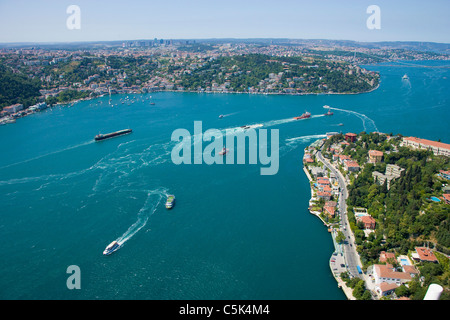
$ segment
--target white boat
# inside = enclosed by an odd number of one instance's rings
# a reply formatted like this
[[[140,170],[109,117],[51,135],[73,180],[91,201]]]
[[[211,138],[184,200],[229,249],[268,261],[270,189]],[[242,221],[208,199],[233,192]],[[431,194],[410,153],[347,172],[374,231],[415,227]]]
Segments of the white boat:
[[[409,78],[406,73],[402,78],[404,80],[408,80]]]
[[[114,252],[120,248],[120,244],[117,241],[113,241],[107,246],[103,252],[104,255],[108,255]]]
[[[261,127],[264,125],[262,124],[256,124],[254,125],[248,125],[242,126],[239,128],[246,129],[251,129]]]
[[[175,196],[173,195],[168,195],[168,197],[165,205],[167,209],[169,209],[173,208],[175,201]]]

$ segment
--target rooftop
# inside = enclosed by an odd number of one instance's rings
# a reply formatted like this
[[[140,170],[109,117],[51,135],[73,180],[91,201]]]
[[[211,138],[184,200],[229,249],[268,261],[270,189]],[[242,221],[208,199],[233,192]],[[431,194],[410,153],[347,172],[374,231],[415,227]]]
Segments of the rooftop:
[[[426,145],[439,148],[442,149],[446,149],[450,150],[450,144],[448,144],[440,142],[424,139],[413,137],[405,137],[402,139],[415,143],[417,143]]]
[[[420,259],[420,260],[425,261],[436,262],[438,261],[436,257],[433,252],[429,249],[425,247],[415,247],[416,251]]]

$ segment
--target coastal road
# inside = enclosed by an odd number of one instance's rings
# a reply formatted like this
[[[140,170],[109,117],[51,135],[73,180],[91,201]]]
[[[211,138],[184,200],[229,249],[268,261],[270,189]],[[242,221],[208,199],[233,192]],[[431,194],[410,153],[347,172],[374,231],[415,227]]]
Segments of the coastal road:
[[[356,250],[356,246],[354,242],[354,237],[349,225],[347,214],[347,209],[346,200],[348,196],[348,193],[345,179],[339,170],[338,170],[328,162],[328,160],[324,158],[320,151],[317,151],[316,155],[317,159],[323,163],[334,174],[337,179],[339,186],[340,191],[338,204],[341,217],[341,230],[345,236],[346,241],[343,247],[344,255],[347,266],[347,270],[351,276],[355,277],[364,278],[358,272],[357,265],[361,265],[360,261],[359,256]]]

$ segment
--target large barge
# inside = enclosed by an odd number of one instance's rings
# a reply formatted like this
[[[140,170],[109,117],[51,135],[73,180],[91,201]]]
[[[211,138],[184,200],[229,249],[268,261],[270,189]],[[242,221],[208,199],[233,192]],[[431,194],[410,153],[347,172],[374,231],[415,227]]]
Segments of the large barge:
[[[95,136],[95,141],[99,141],[111,138],[122,135],[131,133],[132,131],[132,129],[124,129],[126,130],[122,130],[106,134],[99,134]]]

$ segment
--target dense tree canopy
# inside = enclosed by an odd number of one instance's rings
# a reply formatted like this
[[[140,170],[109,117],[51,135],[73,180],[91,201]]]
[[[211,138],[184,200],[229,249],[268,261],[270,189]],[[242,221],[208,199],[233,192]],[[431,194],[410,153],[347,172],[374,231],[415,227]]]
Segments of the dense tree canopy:
[[[39,91],[41,87],[41,83],[39,79],[31,79],[24,75],[19,73],[14,73],[1,64],[0,67],[0,108],[14,104],[20,103],[27,107],[37,102],[36,98],[40,95]]]

